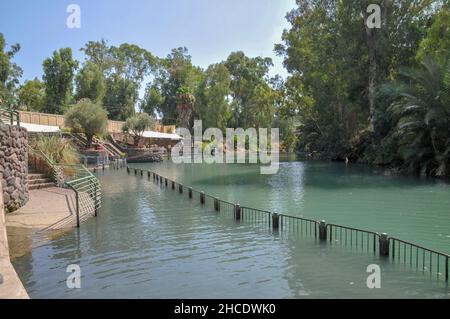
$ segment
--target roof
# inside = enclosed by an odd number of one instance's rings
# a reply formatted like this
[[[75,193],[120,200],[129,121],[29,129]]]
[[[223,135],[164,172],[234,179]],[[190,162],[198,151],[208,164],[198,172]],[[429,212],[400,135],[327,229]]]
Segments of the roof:
[[[164,133],[153,131],[146,131],[143,133],[143,137],[147,138],[164,139],[176,140],[180,140],[183,138],[178,135],[179,134],[174,134]]]
[[[50,133],[55,133],[60,132],[60,128],[57,126],[42,125],[36,124],[26,123],[20,122],[20,126],[26,128],[28,132]]]

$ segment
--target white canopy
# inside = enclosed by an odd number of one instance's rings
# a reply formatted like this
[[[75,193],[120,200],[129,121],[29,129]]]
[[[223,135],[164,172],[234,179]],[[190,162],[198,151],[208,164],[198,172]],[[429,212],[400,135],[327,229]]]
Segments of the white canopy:
[[[180,140],[182,139],[178,134],[174,134],[164,133],[153,131],[146,131],[143,133],[143,137],[147,138],[164,139],[176,140]]]
[[[26,128],[28,132],[48,133],[55,133],[60,132],[60,130],[58,126],[41,125],[37,124],[26,123],[20,122],[20,126]]]

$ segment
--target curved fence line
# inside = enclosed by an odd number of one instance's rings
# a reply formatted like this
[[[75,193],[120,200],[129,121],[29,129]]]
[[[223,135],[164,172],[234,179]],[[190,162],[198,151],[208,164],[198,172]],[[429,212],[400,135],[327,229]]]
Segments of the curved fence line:
[[[342,225],[333,224],[301,217],[282,214],[244,206],[226,201],[187,186],[149,170],[144,170],[127,166],[128,174],[133,170],[135,175],[144,176],[145,171],[148,179],[152,178],[155,183],[183,194],[186,193],[190,199],[196,199],[203,205],[213,207],[215,211],[225,214],[233,218],[238,222],[246,223],[278,233],[292,233],[317,239],[323,242],[350,248],[388,258],[395,262],[400,262],[413,268],[434,274],[439,278],[444,278],[448,283],[449,275],[449,267],[450,255],[427,248],[414,243],[404,241],[394,237],[390,237],[386,234]]]

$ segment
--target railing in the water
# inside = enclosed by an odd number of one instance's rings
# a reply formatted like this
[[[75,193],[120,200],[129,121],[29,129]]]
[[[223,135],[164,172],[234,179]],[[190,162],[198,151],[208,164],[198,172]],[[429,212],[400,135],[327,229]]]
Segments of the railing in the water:
[[[391,260],[409,265],[435,275],[439,278],[443,277],[448,283],[450,255],[427,248],[413,243],[390,237],[386,234],[357,228],[333,224],[328,224],[324,221],[318,221],[301,217],[286,215],[248,207],[228,202],[176,182],[151,171],[146,171],[146,175],[162,187],[177,191],[181,194],[188,194],[189,199],[197,199],[203,205],[212,206],[215,211],[222,212],[230,216],[239,222],[248,223],[280,233],[289,233],[316,238],[323,242],[359,250],[383,257],[391,256]],[[127,166],[127,172],[134,170],[134,175],[144,176],[144,170]]]
[[[438,277],[443,275],[448,281],[449,271],[449,260],[450,256],[446,254],[415,244],[390,236],[388,244],[389,253],[392,259],[393,260],[410,266],[418,270],[432,274],[436,274]]]

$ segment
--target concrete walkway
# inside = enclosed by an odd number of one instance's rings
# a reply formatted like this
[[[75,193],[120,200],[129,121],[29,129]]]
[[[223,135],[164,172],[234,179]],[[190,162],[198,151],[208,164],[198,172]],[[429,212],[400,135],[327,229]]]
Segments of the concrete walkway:
[[[29,200],[27,204],[18,210],[12,213],[6,215],[6,223],[8,227],[15,227],[32,228],[41,230],[70,228],[76,226],[75,197],[73,190],[54,187],[29,191]]]

